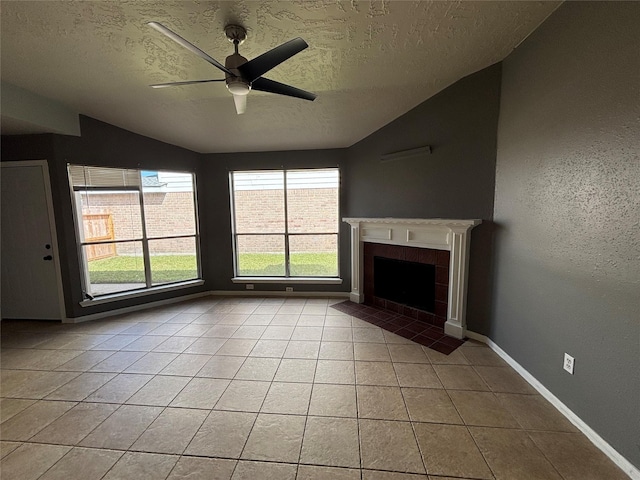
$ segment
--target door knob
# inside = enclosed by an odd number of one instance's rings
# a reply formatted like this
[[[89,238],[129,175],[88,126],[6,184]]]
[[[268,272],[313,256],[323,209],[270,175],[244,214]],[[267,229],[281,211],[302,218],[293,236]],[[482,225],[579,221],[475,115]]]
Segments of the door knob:
[[[48,256],[44,256],[43,259],[43,260],[50,261],[53,259],[52,255],[46,255]]]

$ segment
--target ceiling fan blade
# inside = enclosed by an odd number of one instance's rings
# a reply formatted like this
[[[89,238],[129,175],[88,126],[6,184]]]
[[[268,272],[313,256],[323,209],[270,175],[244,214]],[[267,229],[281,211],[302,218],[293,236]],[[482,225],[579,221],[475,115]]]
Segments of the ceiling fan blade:
[[[233,95],[233,97],[236,109],[237,114],[241,114],[245,113],[246,109],[247,99],[247,95]]]
[[[223,79],[210,79],[208,80],[198,80],[190,81],[174,82],[155,84],[150,85],[150,87],[155,88],[161,88],[177,86],[181,86],[188,85],[205,83],[214,82],[220,82],[225,80]]]
[[[317,95],[294,87],[262,77],[255,80],[251,86],[252,90],[256,90],[261,91],[283,95],[299,98],[312,101],[317,97]]]
[[[148,25],[166,36],[190,51],[209,62],[211,64],[218,68],[222,71],[234,77],[235,75],[223,65],[201,50],[197,47],[180,36],[161,24],[153,21],[148,23]]]
[[[238,68],[242,74],[243,78],[251,82],[262,76],[265,73],[279,64],[308,47],[308,45],[303,39],[298,37],[283,44],[245,63]]]

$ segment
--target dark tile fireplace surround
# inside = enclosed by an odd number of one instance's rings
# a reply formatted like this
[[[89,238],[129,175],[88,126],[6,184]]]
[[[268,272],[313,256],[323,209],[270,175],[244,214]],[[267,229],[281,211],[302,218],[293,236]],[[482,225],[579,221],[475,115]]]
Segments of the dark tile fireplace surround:
[[[449,354],[465,341],[445,335],[443,328],[446,320],[449,282],[450,251],[366,242],[364,246],[364,280],[363,284],[364,304],[359,304],[349,301],[334,305],[333,308],[380,327],[388,331],[445,354]],[[374,257],[378,257],[435,266],[435,303],[433,312],[429,312],[375,296],[374,283]],[[397,278],[399,282],[407,279]]]

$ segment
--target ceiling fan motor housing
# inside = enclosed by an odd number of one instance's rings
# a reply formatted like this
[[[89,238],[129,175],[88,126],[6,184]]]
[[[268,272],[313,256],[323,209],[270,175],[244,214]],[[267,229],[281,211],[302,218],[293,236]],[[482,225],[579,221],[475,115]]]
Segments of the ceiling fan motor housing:
[[[247,95],[251,88],[251,84],[243,78],[238,68],[240,66],[247,62],[246,58],[237,53],[234,53],[226,58],[225,63],[225,67],[235,74],[235,77],[225,73],[226,86],[231,93],[235,95]]]

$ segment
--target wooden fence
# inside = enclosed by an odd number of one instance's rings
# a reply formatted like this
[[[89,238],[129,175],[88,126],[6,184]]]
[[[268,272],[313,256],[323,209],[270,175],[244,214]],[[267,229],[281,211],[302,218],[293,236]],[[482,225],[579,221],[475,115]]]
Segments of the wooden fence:
[[[83,214],[83,225],[85,242],[113,241],[115,239],[112,214]],[[86,249],[85,253],[87,261],[94,260],[116,256],[116,247],[113,242],[108,244],[90,245],[85,247]]]

